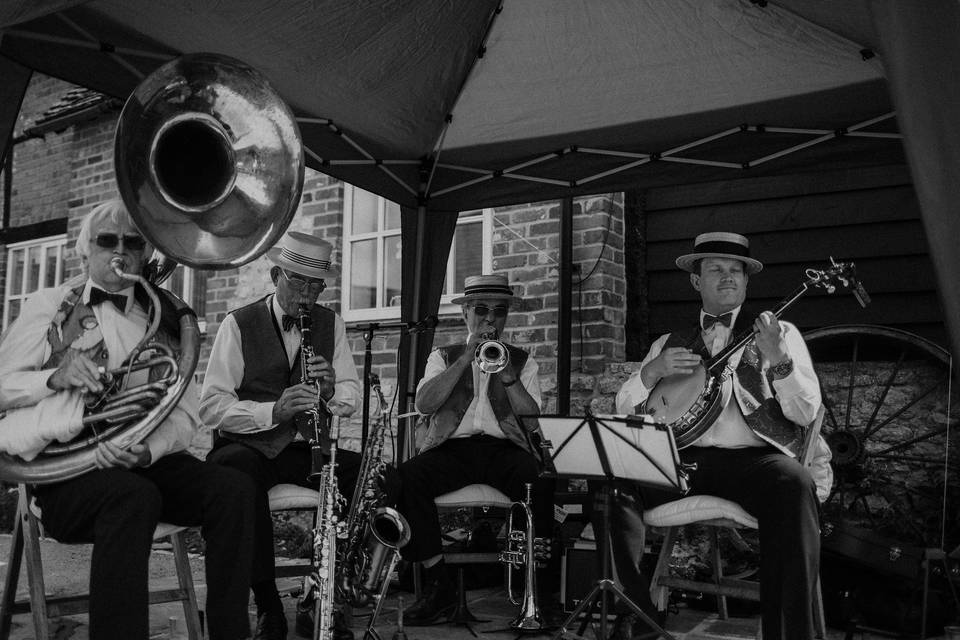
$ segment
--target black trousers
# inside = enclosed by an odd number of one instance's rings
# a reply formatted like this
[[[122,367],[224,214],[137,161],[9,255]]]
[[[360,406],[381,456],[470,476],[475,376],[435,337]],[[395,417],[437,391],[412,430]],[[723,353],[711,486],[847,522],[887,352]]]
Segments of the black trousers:
[[[398,508],[408,521],[411,529],[411,540],[402,550],[403,558],[412,561],[426,560],[442,552],[440,524],[434,498],[474,483],[487,484],[501,491],[513,500],[521,500],[525,495],[525,483],[532,483],[532,507],[537,536],[544,537],[552,536],[554,480],[538,478],[539,464],[533,455],[505,439],[481,435],[467,438],[452,438],[400,464],[401,492]]]
[[[199,460],[184,452],[165,456],[147,468],[96,470],[66,482],[35,487],[45,528],[57,539],[66,543],[93,543],[90,579],[90,639],[98,640],[125,638],[146,640],[149,636],[148,601],[148,565],[154,529],[160,521],[186,526],[199,526],[206,543],[206,578],[207,586],[206,617],[210,640],[235,640],[249,636],[248,603],[251,565],[237,560],[250,557],[253,546],[253,483],[241,473]]]
[[[819,533],[819,504],[814,483],[809,473],[795,460],[771,447],[732,449],[689,447],[680,452],[683,462],[698,464],[692,476],[691,493],[713,495],[735,501],[758,519],[760,544],[760,579],[763,632],[765,640],[809,640],[814,637],[813,614],[814,592],[819,573],[820,538]],[[653,607],[649,597],[649,583],[639,570],[642,552],[642,510],[676,498],[662,492],[621,491],[615,501],[611,516],[611,537],[613,558],[628,596],[647,611]]]
[[[310,443],[299,441],[291,443],[275,458],[271,459],[247,445],[220,437],[207,457],[207,460],[242,471],[253,479],[255,486],[255,496],[252,501],[254,512],[254,541],[252,575],[251,584],[275,579],[275,568],[273,526],[267,494],[270,488],[278,484],[287,483],[316,488],[308,479],[311,469]],[[348,501],[352,498],[361,462],[361,454],[338,448],[336,474],[340,493]]]

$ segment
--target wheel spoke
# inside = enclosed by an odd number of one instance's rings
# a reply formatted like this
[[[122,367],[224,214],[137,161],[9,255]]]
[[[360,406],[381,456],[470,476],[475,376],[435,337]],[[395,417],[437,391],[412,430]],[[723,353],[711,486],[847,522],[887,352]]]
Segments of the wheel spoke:
[[[924,389],[921,394],[900,408],[872,430],[871,435],[897,418],[907,410],[916,404],[938,388],[947,376],[945,375],[936,380],[933,384]],[[871,434],[864,434],[865,439]]]
[[[850,419],[852,408],[852,401],[854,389],[854,384],[857,370],[860,338],[856,335],[853,345],[853,350],[851,360],[850,374],[845,417],[844,424],[847,429],[850,425]]]
[[[833,403],[829,398],[821,382],[820,387],[822,402],[826,410],[826,416],[834,431],[842,430],[833,411]]]
[[[877,457],[888,453],[892,451],[898,451],[908,447],[914,444],[928,440],[947,431],[947,427],[940,427],[915,438],[888,447],[879,451],[867,454],[871,457]]]
[[[873,432],[871,428],[880,410],[886,399],[888,393],[899,371],[906,354],[906,349],[902,349],[895,365],[883,388],[881,393],[876,402],[872,413],[866,425],[865,429],[864,438],[868,437]]]

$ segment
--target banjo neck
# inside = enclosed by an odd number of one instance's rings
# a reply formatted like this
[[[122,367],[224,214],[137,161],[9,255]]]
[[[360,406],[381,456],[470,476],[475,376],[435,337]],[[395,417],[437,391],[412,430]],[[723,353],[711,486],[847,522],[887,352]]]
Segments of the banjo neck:
[[[755,336],[751,327],[737,335],[729,345],[704,362],[704,366],[709,374],[713,376],[719,375],[725,366],[728,359],[737,351],[746,345]],[[806,281],[778,303],[771,312],[779,319],[785,311],[810,290],[810,283]]]

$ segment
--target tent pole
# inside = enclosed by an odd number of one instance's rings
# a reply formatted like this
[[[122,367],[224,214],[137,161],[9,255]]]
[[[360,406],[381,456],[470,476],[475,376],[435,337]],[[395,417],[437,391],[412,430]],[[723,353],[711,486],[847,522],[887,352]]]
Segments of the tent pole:
[[[572,284],[572,238],[573,216],[573,198],[562,198],[560,215],[559,278],[557,370],[557,414],[566,415],[570,412],[571,328]]]
[[[417,208],[416,256],[414,266],[411,295],[411,307],[414,311],[414,317],[422,310],[423,287],[424,253],[426,241],[426,205],[420,204]],[[407,367],[406,386],[404,390],[403,414],[409,414],[415,410],[415,398],[418,379],[417,372],[417,363],[422,335],[418,332],[410,332],[407,347]],[[413,427],[398,435],[400,447],[401,461],[412,458],[415,454],[415,435]],[[408,418],[407,425],[414,425],[416,421],[412,418]]]

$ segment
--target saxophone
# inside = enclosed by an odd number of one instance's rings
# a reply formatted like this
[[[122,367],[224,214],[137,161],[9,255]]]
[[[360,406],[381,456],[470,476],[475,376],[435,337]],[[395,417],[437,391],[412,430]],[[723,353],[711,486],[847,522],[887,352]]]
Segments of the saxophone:
[[[314,616],[313,640],[328,640],[333,637],[333,618],[336,590],[337,538],[340,533],[339,511],[342,500],[337,486],[336,469],[337,440],[339,435],[339,416],[334,416],[321,396],[319,381],[313,381],[317,402],[306,414],[315,432],[311,447],[312,465],[309,481],[318,483],[318,508],[313,543],[313,552],[316,571],[311,578],[309,586],[305,584],[304,601],[313,598]],[[310,307],[302,304],[299,308],[298,321],[301,332],[301,369],[302,381],[309,383],[308,361],[314,354],[312,343]],[[330,446],[328,461],[324,464],[321,437],[323,428],[328,422]]]
[[[371,376],[371,389],[376,394],[380,407],[380,416],[363,453],[357,483],[346,521],[345,544],[342,557],[339,561],[341,566],[340,587],[348,602],[358,607],[367,605],[385,585],[400,550],[410,540],[410,528],[404,517],[395,509],[384,504],[385,495],[382,489],[386,465],[383,459],[384,442],[389,432],[389,407],[384,398],[378,378],[375,374]]]

